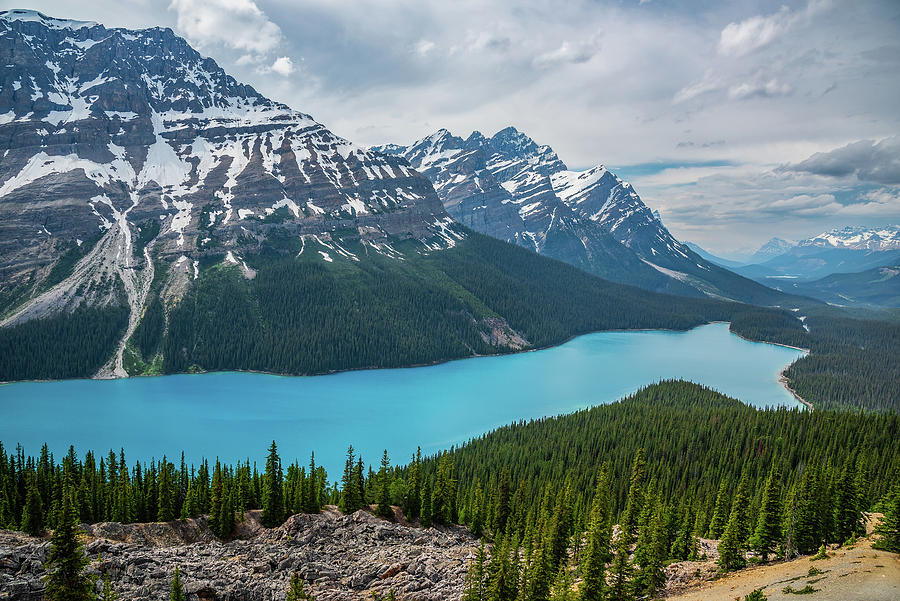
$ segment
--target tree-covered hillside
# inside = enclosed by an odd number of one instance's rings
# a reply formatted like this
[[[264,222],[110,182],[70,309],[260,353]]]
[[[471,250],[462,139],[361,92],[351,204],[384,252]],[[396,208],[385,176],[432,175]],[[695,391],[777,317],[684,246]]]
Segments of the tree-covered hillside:
[[[900,389],[900,325],[846,318],[841,311],[785,296],[783,309],[755,307],[738,303],[664,295],[599,279],[574,267],[472,232],[450,250],[428,251],[413,241],[397,247],[404,253],[398,259],[372,252],[368,247],[348,245],[343,255],[308,239],[279,235],[276,230],[258,252],[242,259],[253,272],[213,254],[198,265],[197,278],[188,280],[183,296],[169,294],[165,264],[160,262],[140,321],[126,348],[125,367],[131,375],[241,369],[290,374],[312,374],[356,368],[410,366],[482,354],[501,353],[558,344],[573,336],[599,330],[652,328],[687,329],[713,320],[732,321],[732,330],[746,337],[812,349],[810,356],[795,363],[787,373],[791,387],[817,407],[859,407],[869,409],[897,409]],[[0,380],[91,376],[111,356],[128,315],[124,309],[112,308],[73,313],[0,329]],[[785,310],[800,305],[810,331],[805,331],[797,313]]]

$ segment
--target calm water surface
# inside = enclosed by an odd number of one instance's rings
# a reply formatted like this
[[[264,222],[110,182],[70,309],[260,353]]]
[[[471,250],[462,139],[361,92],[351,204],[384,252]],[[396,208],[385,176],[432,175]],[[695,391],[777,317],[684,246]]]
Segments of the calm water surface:
[[[217,456],[228,462],[249,457],[262,465],[267,445],[275,438],[285,464],[298,457],[304,463],[313,449],[333,480],[343,468],[343,456],[349,442],[362,451],[365,462],[376,464],[386,446],[393,462],[404,462],[419,444],[427,454],[513,421],[557,414],[612,401],[660,379],[682,378],[700,383],[757,406],[796,405],[794,398],[778,382],[779,371],[804,354],[794,349],[745,341],[729,332],[727,324],[716,323],[688,331],[602,332],[582,336],[560,346],[535,352],[460,360],[430,367],[360,371],[313,377],[288,377],[243,373],[217,373],[101,381],[83,380],[0,385],[0,439],[10,452],[18,442],[35,455],[45,440],[58,458],[73,443],[80,455],[89,448],[102,452],[125,446],[129,462],[165,454],[176,459],[184,448],[190,461]]]

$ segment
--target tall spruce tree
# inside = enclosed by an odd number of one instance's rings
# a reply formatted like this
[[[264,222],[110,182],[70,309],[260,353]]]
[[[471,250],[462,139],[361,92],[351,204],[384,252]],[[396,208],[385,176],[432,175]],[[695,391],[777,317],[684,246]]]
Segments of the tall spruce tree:
[[[640,564],[635,576],[632,589],[636,598],[652,598],[659,589],[665,582],[665,573],[663,568],[667,555],[668,542],[665,524],[665,508],[661,500],[657,500],[652,505],[649,518],[640,535],[638,545],[642,547],[640,555],[635,550],[635,557],[640,556]],[[647,499],[648,507],[651,503],[651,499]]]
[[[174,466],[164,455],[159,468],[158,501],[158,510],[157,521],[162,522],[167,522],[175,519],[175,483],[173,479]],[[120,486],[125,486],[125,484],[120,482]]]
[[[41,534],[44,528],[44,514],[43,505],[40,493],[37,486],[37,479],[35,475],[29,471],[27,481],[26,498],[21,520],[20,529],[25,532],[33,536],[37,536]]]
[[[56,525],[51,540],[51,546],[47,556],[44,597],[49,601],[91,601],[95,598],[93,581],[85,571],[89,561],[82,551],[82,546],[77,537],[77,516],[73,502],[74,489],[67,485],[56,521]]]
[[[319,483],[317,479],[317,470],[315,462],[315,455],[313,451],[310,458],[309,473],[306,482],[306,488],[304,492],[304,511],[307,513],[319,513],[320,509],[319,488]]]
[[[717,540],[722,533],[729,517],[730,503],[730,499],[728,495],[726,480],[723,478],[719,486],[712,518],[709,527],[709,536]]]
[[[760,555],[763,562],[768,561],[768,556],[775,551],[782,539],[782,491],[781,474],[777,467],[773,466],[767,478],[757,518],[757,525],[754,533],[749,542],[750,547]]]
[[[341,494],[339,505],[340,510],[346,514],[352,513],[359,509],[362,504],[361,491],[357,487],[357,482],[354,476],[355,470],[355,458],[354,449],[351,444],[348,448],[344,471],[342,479]]]
[[[420,522],[425,528],[432,526],[432,502],[431,504],[432,494],[431,479],[426,476],[421,491],[421,501]]]
[[[900,553],[900,478],[896,478],[894,486],[886,501],[882,519],[876,527],[876,532],[880,537],[874,546],[878,548],[896,553]]]
[[[213,532],[220,537],[221,525],[222,506],[225,502],[225,490],[221,464],[217,457],[212,477],[209,508],[210,516],[210,526]]]
[[[601,468],[597,480],[591,510],[590,522],[585,550],[582,563],[582,582],[579,589],[579,600],[584,601],[602,601],[606,584],[606,564],[611,560],[610,544],[612,532],[612,503],[608,469],[605,463]]]
[[[750,528],[748,484],[746,474],[741,479],[733,500],[728,522],[718,547],[719,555],[719,565],[725,570],[737,569],[747,564],[745,557]]]
[[[462,601],[487,601],[486,595],[487,591],[486,553],[485,552],[484,543],[482,542],[473,561],[470,565],[466,575]]]
[[[418,447],[416,453],[413,457],[409,467],[408,484],[403,509],[406,519],[410,521],[415,521],[419,516],[421,505],[422,462],[421,451],[421,447]]]
[[[285,516],[285,507],[283,495],[283,474],[281,462],[274,439],[269,448],[264,475],[261,524],[269,528],[276,527],[284,522]]]
[[[378,474],[378,502],[376,512],[378,515],[386,519],[393,520],[394,516],[390,501],[390,487],[391,479],[390,464],[386,448],[382,456],[381,465]]]

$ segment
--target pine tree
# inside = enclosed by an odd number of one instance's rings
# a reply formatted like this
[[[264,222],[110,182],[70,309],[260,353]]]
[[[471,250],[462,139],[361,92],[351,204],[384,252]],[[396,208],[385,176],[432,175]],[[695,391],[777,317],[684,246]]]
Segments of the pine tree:
[[[876,533],[881,536],[874,546],[878,548],[896,553],[900,553],[900,484],[896,484],[897,480],[895,478],[895,484],[892,492],[886,502],[882,520],[876,528]]]
[[[221,463],[217,458],[212,477],[211,489],[209,507],[211,529],[218,537],[221,530],[220,520],[222,513],[222,506],[225,501],[225,494]]]
[[[734,498],[728,522],[718,547],[719,555],[719,565],[725,570],[730,570],[742,567],[746,564],[746,542],[749,535],[749,503],[746,474],[741,480]]]
[[[643,448],[639,448],[633,462],[625,513],[623,520],[622,527],[628,529],[628,537],[632,538],[638,525],[638,521],[644,509],[644,491],[646,475],[646,464]]]
[[[167,522],[175,519],[175,494],[173,476],[174,465],[167,461],[164,455],[159,468],[158,501],[158,510],[157,521],[162,522]]]
[[[180,575],[180,571],[178,567],[176,567],[171,583],[169,601],[185,601],[186,598],[184,593]]]
[[[228,538],[233,534],[235,526],[235,493],[236,489],[235,484],[232,480],[231,484],[226,482],[223,488],[223,500],[219,507],[219,514],[217,519],[218,529],[217,536],[220,538]]]
[[[531,561],[527,576],[526,587],[526,601],[545,601],[549,600],[550,589],[556,574],[552,564],[552,554],[547,525],[545,524],[543,535],[539,539],[537,547],[532,554]]]
[[[264,478],[261,523],[270,529],[283,523],[285,518],[285,508],[282,489],[283,475],[281,461],[278,455],[275,441],[273,440],[268,453]]]
[[[465,584],[462,601],[487,601],[486,594],[487,593],[485,564],[486,558],[484,543],[482,542],[477,552],[475,558],[467,571]]]
[[[421,501],[421,481],[422,477],[421,470],[421,447],[418,447],[409,468],[409,474],[407,490],[403,510],[406,517],[409,521],[413,521],[417,519],[420,513]]]
[[[51,546],[47,557],[45,583],[46,587],[44,595],[48,601],[90,601],[94,599],[93,580],[86,574],[85,569],[89,561],[82,551],[82,546],[77,537],[77,517],[73,503],[74,491],[68,486],[63,495],[62,505],[57,518],[57,523],[51,539]]]
[[[777,467],[773,467],[767,478],[760,507],[756,529],[749,542],[751,548],[760,554],[763,562],[767,562],[769,554],[774,553],[782,538],[782,512],[781,499],[782,493],[781,474]]]
[[[573,590],[574,580],[572,572],[569,568],[567,562],[562,562],[550,590],[549,601],[576,601],[576,596]]]
[[[723,478],[719,487],[712,519],[709,526],[709,536],[715,539],[719,538],[727,522],[729,516],[730,500],[727,493],[727,481]]]
[[[320,509],[319,489],[317,477],[317,470],[315,462],[315,457],[314,452],[310,454],[309,473],[306,484],[304,510],[307,513],[319,513]]]
[[[484,512],[485,498],[483,490],[480,483],[476,483],[472,502],[472,506],[468,516],[470,530],[475,537],[479,538],[483,535],[484,525]]]
[[[629,560],[630,549],[634,539],[634,533],[642,511],[644,502],[645,464],[643,449],[638,449],[632,467],[626,507],[620,527],[620,532],[615,546],[616,550],[611,568],[612,574],[612,581],[609,585],[607,599],[611,601],[630,601],[631,596],[630,585],[632,570]]]
[[[22,514],[20,529],[25,532],[33,536],[39,536],[44,528],[44,519],[43,506],[40,493],[37,486],[35,474],[29,473],[27,483],[26,502]]]
[[[357,491],[360,502],[360,508],[364,507],[368,510],[367,503],[369,491],[365,485],[365,478],[363,470],[364,465],[361,455],[357,457],[357,462],[353,471],[353,477],[354,485]]]
[[[430,478],[426,477],[421,490],[421,503],[420,522],[423,527],[430,527],[432,524],[432,505],[431,501],[432,495],[431,481]]]
[[[857,492],[855,486],[855,476],[854,471],[855,467],[849,456],[837,478],[835,489],[835,496],[833,500],[834,532],[834,540],[842,543],[849,538],[857,531],[861,518],[861,513],[857,506]]]
[[[306,592],[303,579],[298,572],[293,572],[291,576],[285,601],[312,601],[313,598]]]
[[[587,536],[587,542],[582,567],[582,582],[579,589],[579,600],[584,601],[602,601],[606,584],[606,564],[611,560],[610,545],[612,530],[612,504],[608,469],[605,463],[601,468],[597,481],[591,511],[590,524]]]
[[[503,466],[498,483],[495,501],[494,517],[494,521],[492,525],[495,535],[504,532],[510,515],[510,473],[508,467]]]
[[[377,515],[389,520],[393,520],[394,516],[390,501],[390,464],[386,448],[384,451],[378,476],[379,481],[378,486],[378,503],[376,511]]]
[[[352,513],[359,509],[362,504],[361,493],[356,486],[356,481],[354,477],[355,465],[354,458],[355,458],[353,446],[349,445],[347,452],[347,457],[344,472],[342,479],[342,489],[339,507],[342,512],[346,514]]]
[[[661,501],[657,501],[654,505],[650,518],[645,528],[646,532],[641,533],[639,544],[643,548],[640,557],[640,566],[635,576],[633,587],[634,594],[638,598],[652,597],[665,582],[664,562],[667,557],[667,541],[664,518],[665,509]],[[692,528],[692,519],[687,528]],[[635,556],[639,554],[636,549]]]

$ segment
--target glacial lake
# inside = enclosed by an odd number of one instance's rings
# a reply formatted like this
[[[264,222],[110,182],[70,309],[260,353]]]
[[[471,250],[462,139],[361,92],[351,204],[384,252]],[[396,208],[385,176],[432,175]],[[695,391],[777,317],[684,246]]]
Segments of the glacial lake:
[[[190,463],[205,457],[231,462],[248,458],[263,466],[267,446],[276,439],[285,466],[296,458],[305,465],[312,449],[333,480],[340,476],[348,443],[362,452],[365,463],[377,464],[386,446],[393,464],[405,462],[420,444],[424,453],[431,453],[514,421],[571,412],[589,406],[611,402],[659,380],[680,378],[703,384],[755,406],[799,405],[778,380],[780,371],[805,353],[796,349],[747,341],[729,332],[727,323],[712,323],[684,332],[661,331],[603,332],[584,335],[554,348],[510,355],[464,359],[427,367],[357,371],[310,377],[291,377],[235,372],[136,378],[109,381],[83,380],[13,383],[0,386],[0,438],[9,453],[20,442],[27,453],[37,455],[45,440],[59,459],[73,443],[80,457],[89,448],[100,454],[125,446],[128,463],[166,455],[177,463],[183,448]]]

